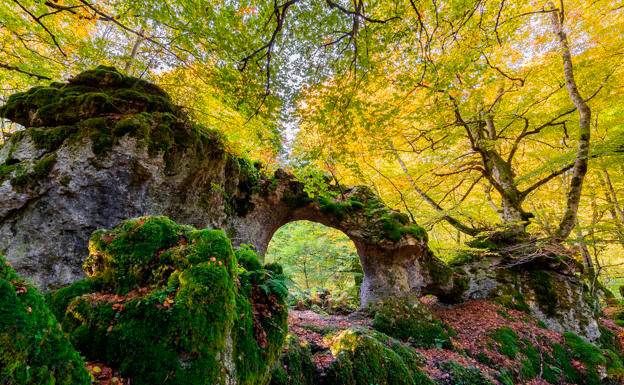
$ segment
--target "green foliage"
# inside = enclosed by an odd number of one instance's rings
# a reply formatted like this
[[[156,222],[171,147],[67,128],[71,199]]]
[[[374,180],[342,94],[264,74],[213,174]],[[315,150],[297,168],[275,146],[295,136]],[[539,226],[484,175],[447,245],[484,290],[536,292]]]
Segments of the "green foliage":
[[[85,368],[83,360],[70,344],[40,293],[18,276],[5,259],[0,256],[0,383],[12,385],[39,385],[43,384],[74,385],[90,385],[90,378]]]
[[[414,362],[419,362],[418,354],[409,347],[392,340],[382,335],[369,335],[361,331],[347,329],[335,336],[331,345],[331,350],[336,359],[330,365],[326,373],[326,379],[329,383],[337,385],[433,385],[433,383]]]
[[[374,315],[373,324],[373,328],[392,337],[408,342],[414,346],[428,348],[434,347],[452,349],[452,344],[450,340],[450,331],[448,326],[439,321],[434,319],[432,315],[426,307],[417,300],[411,300],[404,298],[390,298],[382,302],[371,306],[371,310]]]
[[[337,230],[326,227],[320,224],[306,221],[298,221],[289,223],[281,227],[274,235],[269,245],[265,258],[267,262],[279,262],[284,268],[284,273],[293,283],[290,291],[293,296],[292,302],[296,302],[300,299],[304,303],[311,299],[314,303],[315,294],[323,288],[329,290],[329,301],[339,306],[350,308],[356,307],[359,303],[359,290],[363,275],[358,254],[352,241],[343,233]],[[324,304],[319,302],[318,305],[333,307],[330,303]]]
[[[265,383],[267,370],[276,361],[286,333],[285,288],[275,266],[270,271],[261,267],[254,252],[247,247],[233,251],[229,240],[221,230],[197,230],[189,226],[181,226],[165,217],[143,217],[129,220],[111,230],[94,232],[90,242],[90,256],[84,264],[90,278],[50,294],[49,300],[62,318],[64,327],[76,347],[91,360],[101,361],[119,369],[123,376],[131,377],[136,384],[219,384],[225,379],[224,356],[228,350],[227,342],[230,337],[233,343],[232,355],[239,384],[252,385]],[[242,256],[243,264],[237,266],[236,255]],[[234,283],[240,280],[240,287]]]

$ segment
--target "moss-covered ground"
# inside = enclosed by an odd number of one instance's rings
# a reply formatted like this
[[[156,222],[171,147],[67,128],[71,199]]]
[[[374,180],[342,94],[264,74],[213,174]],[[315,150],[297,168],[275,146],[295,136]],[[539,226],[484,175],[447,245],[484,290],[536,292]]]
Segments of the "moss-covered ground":
[[[511,310],[490,301],[473,301],[452,307],[440,306],[430,301],[416,307],[412,312],[408,301],[392,301],[384,307],[379,307],[373,313],[345,316],[316,315],[309,311],[291,311],[289,321],[292,338],[275,370],[274,385],[290,384],[305,385],[311,375],[315,384],[418,384],[459,385],[571,384],[586,385],[603,384],[610,385],[621,384],[623,380],[622,353],[617,337],[624,329],[605,329],[604,338],[596,343],[590,343],[571,333],[561,334],[545,328],[539,322],[521,311]],[[401,320],[402,324],[390,322],[394,327],[380,330],[379,314]],[[439,331],[438,325],[445,331],[442,345],[421,330]],[[405,332],[417,329],[417,333]],[[410,326],[411,321],[419,327]]]

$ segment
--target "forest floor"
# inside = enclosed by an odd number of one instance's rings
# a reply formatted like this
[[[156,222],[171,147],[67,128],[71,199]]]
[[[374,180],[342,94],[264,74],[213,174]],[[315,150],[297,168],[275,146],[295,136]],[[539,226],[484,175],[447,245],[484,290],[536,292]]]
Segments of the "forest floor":
[[[484,355],[486,361],[497,363],[497,366],[513,368],[519,366],[515,360],[493,349],[490,336],[497,330],[504,327],[512,329],[521,339],[531,341],[540,351],[545,352],[551,350],[550,343],[563,343],[563,334],[542,327],[525,313],[505,308],[495,303],[484,300],[475,300],[451,307],[446,307],[425,299],[424,301],[438,318],[452,328],[456,334],[451,338],[454,349],[432,348],[421,348],[417,349],[425,361],[423,369],[433,380],[442,380],[449,375],[439,370],[439,364],[451,360],[467,367],[477,367],[492,383],[499,383],[496,379],[497,371],[482,363]],[[330,365],[334,358],[330,350],[330,339],[323,337],[345,329],[356,327],[370,327],[372,320],[359,311],[348,315],[321,315],[309,310],[302,311],[289,310],[289,331],[309,343],[318,372],[322,372]],[[618,327],[606,318],[603,323],[608,324],[609,328],[617,332],[622,343],[624,343],[624,329]],[[546,380],[534,379],[523,385],[547,385]],[[479,361],[472,357],[482,357]]]
[[[473,358],[485,355],[486,359],[496,363],[503,367],[513,367],[518,365],[514,360],[492,348],[490,335],[503,327],[511,328],[521,339],[529,340],[542,351],[550,350],[548,342],[563,343],[563,334],[541,327],[523,312],[508,309],[490,301],[482,300],[471,301],[449,308],[427,298],[422,301],[428,305],[435,316],[453,329],[456,333],[452,338],[453,350],[440,348],[417,349],[425,361],[423,368],[432,379],[442,380],[449,375],[439,369],[440,363],[452,360],[464,366],[478,368],[488,379],[497,384],[496,371]],[[359,311],[346,315],[335,315],[319,314],[311,310],[297,310],[291,309],[288,316],[289,332],[295,335],[309,344],[313,356],[313,360],[319,372],[324,372],[334,359],[330,349],[331,340],[325,337],[346,329],[357,328],[371,328],[372,320],[364,313]],[[130,385],[129,381],[121,377],[104,363],[90,362],[86,366],[98,385]],[[618,333],[620,340],[624,345],[624,328],[620,328],[607,319],[603,319],[603,324]],[[548,385],[549,383],[540,379],[534,379],[523,385]]]

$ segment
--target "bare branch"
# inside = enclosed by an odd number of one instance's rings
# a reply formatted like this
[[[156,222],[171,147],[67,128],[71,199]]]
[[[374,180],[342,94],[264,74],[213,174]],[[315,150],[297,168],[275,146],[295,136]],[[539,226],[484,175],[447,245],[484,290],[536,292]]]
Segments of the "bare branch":
[[[27,71],[21,69],[15,66],[13,66],[3,63],[0,62],[0,68],[2,68],[8,70],[13,71],[36,78],[40,80],[52,80],[51,78],[43,75],[41,75]]]

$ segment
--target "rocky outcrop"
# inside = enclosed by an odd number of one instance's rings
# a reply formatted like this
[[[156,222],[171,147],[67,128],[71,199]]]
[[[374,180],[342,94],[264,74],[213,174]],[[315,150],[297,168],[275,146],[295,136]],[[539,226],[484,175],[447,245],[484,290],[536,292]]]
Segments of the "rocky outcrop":
[[[273,175],[266,175],[256,163],[227,153],[217,133],[193,124],[162,90],[150,83],[123,75],[111,68],[100,67],[78,75],[65,83],[55,83],[12,96],[1,110],[3,116],[25,126],[25,130],[15,133],[0,151],[0,249],[19,272],[46,289],[62,286],[83,277],[81,266],[87,254],[87,241],[93,231],[100,228],[110,228],[127,218],[145,215],[165,215],[183,224],[225,229],[235,244],[252,243],[263,253],[275,231],[289,221],[308,219],[342,230],[356,245],[363,266],[362,305],[393,295],[432,293],[450,298],[466,282],[431,254],[427,247],[425,231],[402,214],[389,209],[368,189],[359,187],[312,199],[303,190],[303,185],[291,175],[279,170]]]
[[[601,334],[597,319],[597,306],[595,297],[589,293],[589,288],[581,276],[582,266],[568,255],[568,251],[560,246],[547,244],[541,245],[531,242],[523,246],[519,245],[489,249],[483,248],[452,263],[457,270],[462,271],[467,278],[467,288],[461,295],[463,301],[473,299],[492,299],[509,308],[523,311],[535,317],[550,329],[563,333],[571,331],[595,342]]]

